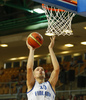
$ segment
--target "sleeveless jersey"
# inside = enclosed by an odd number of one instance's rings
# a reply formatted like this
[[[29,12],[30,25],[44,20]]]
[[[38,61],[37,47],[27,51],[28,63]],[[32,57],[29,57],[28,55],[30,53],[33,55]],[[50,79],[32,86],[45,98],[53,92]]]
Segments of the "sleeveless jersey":
[[[55,93],[51,86],[49,81],[45,82],[41,84],[40,84],[36,81],[35,80],[35,84],[32,89],[28,92],[27,91],[27,96],[28,100],[55,100]]]

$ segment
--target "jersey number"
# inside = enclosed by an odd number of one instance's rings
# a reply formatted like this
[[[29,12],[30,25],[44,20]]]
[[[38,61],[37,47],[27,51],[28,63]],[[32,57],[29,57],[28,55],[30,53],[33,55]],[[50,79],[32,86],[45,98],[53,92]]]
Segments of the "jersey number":
[[[41,88],[39,89],[45,89],[46,91],[47,87],[44,85],[39,87]]]

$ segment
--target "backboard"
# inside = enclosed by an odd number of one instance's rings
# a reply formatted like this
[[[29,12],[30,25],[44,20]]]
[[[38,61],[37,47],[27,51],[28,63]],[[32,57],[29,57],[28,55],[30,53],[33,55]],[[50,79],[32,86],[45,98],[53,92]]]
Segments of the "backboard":
[[[34,0],[32,1],[38,2],[42,4],[44,4],[54,7],[65,10],[69,11],[82,16],[86,17],[86,0]]]

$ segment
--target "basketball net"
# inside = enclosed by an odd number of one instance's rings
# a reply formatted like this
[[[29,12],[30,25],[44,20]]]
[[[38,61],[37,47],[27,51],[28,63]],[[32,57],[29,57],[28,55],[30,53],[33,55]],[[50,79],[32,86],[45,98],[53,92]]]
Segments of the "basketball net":
[[[46,18],[47,16],[48,23],[48,27],[46,33],[47,34],[48,33],[60,36],[61,35],[65,36],[66,35],[71,36],[69,35],[73,35],[73,32],[71,28],[71,24],[72,20],[75,15],[74,13],[70,12],[60,9],[56,9],[55,7],[51,7],[47,5],[43,4],[42,3],[42,7],[45,12]]]

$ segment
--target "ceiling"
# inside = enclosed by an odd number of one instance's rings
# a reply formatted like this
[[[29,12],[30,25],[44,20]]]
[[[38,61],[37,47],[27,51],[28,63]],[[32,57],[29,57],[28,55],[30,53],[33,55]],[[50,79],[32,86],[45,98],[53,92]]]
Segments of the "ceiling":
[[[36,31],[43,35],[44,41],[42,46],[35,51],[35,55],[41,55],[46,56],[48,53],[48,46],[50,41],[49,37],[44,35],[47,29],[47,20],[45,14],[39,14],[35,12],[31,13],[34,7],[41,6],[41,4],[34,2],[31,0],[0,0],[0,42],[1,44],[4,43],[8,44],[8,46],[9,47],[5,48],[0,47],[0,61],[4,62],[8,61],[8,59],[16,57],[28,56],[29,50],[27,49],[25,41],[27,36],[32,32]],[[69,54],[80,53],[85,53],[86,51],[86,47],[85,45],[81,45],[80,42],[85,41],[86,41],[86,30],[82,27],[86,27],[86,17],[81,16],[77,15],[73,18],[72,24],[73,34],[72,36],[56,36],[56,40],[54,48],[55,53],[59,55],[63,55],[60,53],[64,51],[69,51],[68,55]],[[70,43],[74,44],[74,47],[68,48],[69,47],[64,47],[64,44],[68,44],[66,43]]]

